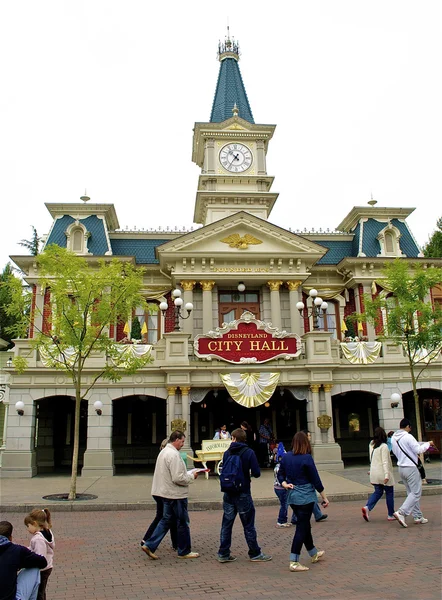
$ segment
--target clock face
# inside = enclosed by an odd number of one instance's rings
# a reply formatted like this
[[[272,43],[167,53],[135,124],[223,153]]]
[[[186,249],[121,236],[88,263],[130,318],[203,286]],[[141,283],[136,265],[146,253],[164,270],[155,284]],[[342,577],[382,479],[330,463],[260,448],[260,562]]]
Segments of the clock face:
[[[244,172],[251,166],[253,159],[251,150],[246,146],[240,143],[231,143],[224,146],[221,150],[219,155],[222,166],[228,171],[234,173]]]

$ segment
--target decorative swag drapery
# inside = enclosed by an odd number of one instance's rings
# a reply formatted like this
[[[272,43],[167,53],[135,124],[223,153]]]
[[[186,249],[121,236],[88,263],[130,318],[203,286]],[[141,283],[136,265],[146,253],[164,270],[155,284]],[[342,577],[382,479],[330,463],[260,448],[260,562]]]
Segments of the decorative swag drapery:
[[[341,343],[341,348],[345,358],[352,364],[370,364],[376,361],[380,354],[382,343],[380,342],[350,342],[346,343]]]
[[[232,373],[230,374],[220,374],[223,383],[232,398],[238,403],[248,408],[260,406],[269,400],[273,394],[279,381],[280,373]]]
[[[130,344],[124,345],[118,344],[114,344],[112,351],[113,356],[109,356],[115,366],[125,368],[128,360],[132,357],[142,359],[150,355],[152,349],[152,345],[142,344]],[[39,350],[41,361],[45,367],[61,366],[65,364],[70,367],[74,364],[77,356],[77,351],[73,348],[68,348],[63,351],[63,355],[59,353],[58,348],[55,344],[47,347],[41,347]]]

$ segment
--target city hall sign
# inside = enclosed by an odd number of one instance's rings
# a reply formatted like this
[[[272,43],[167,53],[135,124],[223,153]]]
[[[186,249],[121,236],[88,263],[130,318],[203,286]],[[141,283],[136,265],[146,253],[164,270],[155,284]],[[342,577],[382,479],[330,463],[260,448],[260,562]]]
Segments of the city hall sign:
[[[279,358],[288,359],[296,358],[301,352],[301,340],[297,334],[280,330],[262,321],[256,319],[252,313],[244,312],[240,319],[224,324],[219,328],[204,335],[197,335],[194,340],[194,349],[196,357],[208,360],[217,359],[237,364],[254,363],[261,363]]]

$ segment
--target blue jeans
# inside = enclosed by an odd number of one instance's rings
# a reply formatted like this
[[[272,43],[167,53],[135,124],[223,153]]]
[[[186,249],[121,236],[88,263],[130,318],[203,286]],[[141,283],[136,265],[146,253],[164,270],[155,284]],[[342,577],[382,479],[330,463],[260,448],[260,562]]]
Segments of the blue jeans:
[[[163,498],[163,515],[155,530],[145,544],[153,553],[176,521],[177,533],[177,541],[178,555],[182,556],[191,552],[190,521],[187,508],[188,504],[187,498],[179,499],[171,499]]]
[[[154,519],[150,525],[143,538],[143,541],[147,541],[152,535],[163,516],[164,508],[164,500],[162,497],[153,495],[153,497],[156,503],[156,514]],[[175,521],[170,522],[170,535],[173,549],[177,549],[177,534]]]
[[[40,570],[36,568],[25,569],[20,571],[17,577],[17,583],[16,600],[36,600],[40,582]]]
[[[225,558],[230,556],[230,551],[233,525],[238,512],[244,530],[244,534],[246,542],[249,548],[248,555],[252,558],[261,554],[261,549],[257,542],[257,535],[255,527],[255,509],[252,498],[250,493],[241,493],[237,495],[224,493],[223,502],[223,516],[220,537],[220,546],[218,552],[219,557]]]
[[[280,508],[278,516],[277,522],[282,524],[287,523],[288,519],[288,494],[286,489],[282,489],[274,488],[275,493],[279,500],[280,504]],[[292,517],[291,522],[293,525],[297,522],[295,514],[292,511]]]
[[[316,521],[321,517],[322,517],[322,512],[318,503],[316,502],[313,507],[313,514]]]
[[[382,484],[374,484],[374,491],[369,498],[366,507],[371,511],[379,500],[383,495],[384,489],[386,494],[386,502],[387,506],[388,516],[393,516],[394,510],[394,486],[386,486]]]
[[[299,561],[301,550],[304,544],[310,556],[313,556],[317,551],[314,545],[311,530],[311,525],[310,521],[313,511],[314,503],[310,503],[303,505],[291,505],[291,506],[295,513],[297,518],[297,525],[294,537],[292,543],[290,558],[291,561]]]

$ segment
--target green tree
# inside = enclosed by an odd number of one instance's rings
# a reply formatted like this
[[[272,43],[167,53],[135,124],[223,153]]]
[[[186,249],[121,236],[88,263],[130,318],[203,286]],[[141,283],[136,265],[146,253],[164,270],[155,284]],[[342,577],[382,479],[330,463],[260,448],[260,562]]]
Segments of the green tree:
[[[33,226],[31,226],[33,232],[30,240],[23,239],[18,244],[28,249],[31,255],[36,256],[39,254],[40,243],[42,238],[38,236],[37,229]]]
[[[30,340],[31,346],[39,351],[48,367],[64,371],[72,380],[75,391],[75,417],[72,459],[72,470],[69,499],[73,500],[76,496],[79,445],[80,405],[99,380],[119,381],[124,374],[132,374],[152,360],[148,355],[137,359],[130,351],[130,347],[117,344],[109,338],[108,331],[110,323],[125,322],[136,306],[147,307],[146,302],[141,293],[143,282],[143,270],[115,259],[90,261],[56,245],[51,245],[37,257],[39,283],[43,289],[50,289],[50,307],[46,306],[44,312],[52,316],[44,321],[43,315],[28,315],[24,310],[25,299],[21,290],[12,281],[9,289],[11,300],[6,311],[16,319],[15,325],[11,328],[17,337],[24,337],[32,319],[34,328],[34,338]],[[103,366],[91,371],[86,362],[92,352],[103,354]],[[22,357],[15,357],[14,367],[20,374],[26,370],[28,364]],[[41,320],[43,327],[36,327]]]
[[[416,417],[418,439],[422,441],[422,433],[417,386],[417,382],[421,374],[436,357],[442,346],[442,312],[439,305],[432,305],[429,299],[430,290],[442,281],[442,268],[426,268],[420,264],[412,264],[400,258],[386,265],[380,283],[386,292],[391,292],[392,296],[380,294],[373,298],[369,295],[364,295],[365,312],[357,317],[367,320],[375,325],[383,327],[381,338],[391,340],[403,346],[408,362],[412,383]],[[387,317],[385,322],[382,315]]]
[[[423,249],[424,256],[429,257],[438,258],[442,258],[442,216],[437,222],[437,230],[434,231],[428,242]]]
[[[7,263],[0,276],[0,335],[5,341],[10,342],[8,346],[4,348],[5,350],[13,347],[11,329],[15,322],[15,319],[13,315],[8,314],[7,309],[10,302],[10,294],[9,290],[12,285],[16,285],[21,291],[22,287],[22,282],[14,273],[14,269],[10,263]],[[28,308],[24,302],[22,309],[26,311]]]
[[[131,339],[134,340],[141,340],[142,338],[140,321],[139,321],[138,317],[134,317],[133,322],[132,320],[131,335]]]

